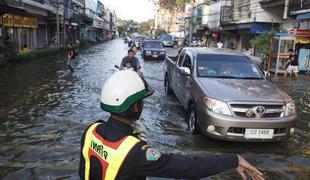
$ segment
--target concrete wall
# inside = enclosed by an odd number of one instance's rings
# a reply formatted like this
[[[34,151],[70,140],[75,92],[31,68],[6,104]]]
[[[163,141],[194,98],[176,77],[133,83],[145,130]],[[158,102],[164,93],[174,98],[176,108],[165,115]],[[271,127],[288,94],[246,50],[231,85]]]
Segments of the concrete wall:
[[[212,29],[217,29],[219,27],[220,23],[220,16],[221,6],[221,2],[216,2],[218,3],[211,4],[209,8],[209,10],[207,14],[208,14],[208,23],[207,23],[209,28]]]
[[[293,20],[291,21],[282,23],[280,26],[280,29],[285,30],[293,28],[298,28],[299,25],[299,29],[310,29],[310,20],[301,22],[296,21],[298,20]]]
[[[233,4],[233,17],[234,21],[240,23],[261,22],[281,22],[282,20],[283,12],[283,8],[279,8],[263,9],[260,4],[259,1],[261,0],[235,0]]]

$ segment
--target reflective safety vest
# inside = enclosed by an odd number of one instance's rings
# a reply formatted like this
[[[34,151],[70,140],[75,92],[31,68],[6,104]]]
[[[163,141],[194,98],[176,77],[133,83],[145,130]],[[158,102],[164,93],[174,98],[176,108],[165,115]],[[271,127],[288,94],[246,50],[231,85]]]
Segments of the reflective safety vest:
[[[103,139],[100,135],[96,133],[96,128],[100,123],[95,123],[90,126],[86,133],[82,153],[85,160],[85,180],[90,180],[90,161],[91,157],[96,157],[100,161],[102,169],[102,175],[101,180],[111,180],[115,179],[123,163],[131,149],[140,141],[136,138],[132,136],[127,136],[116,142],[110,142]]]

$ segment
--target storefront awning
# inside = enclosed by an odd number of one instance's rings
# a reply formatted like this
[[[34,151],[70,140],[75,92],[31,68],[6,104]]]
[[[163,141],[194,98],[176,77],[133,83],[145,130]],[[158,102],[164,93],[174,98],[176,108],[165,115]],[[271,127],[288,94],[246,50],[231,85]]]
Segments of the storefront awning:
[[[223,31],[228,30],[236,30],[237,29],[237,25],[235,24],[231,24],[229,25],[223,25],[221,26],[221,30],[225,30]]]
[[[301,37],[297,36],[295,42],[296,43],[305,44],[309,44],[310,42],[310,37],[309,36],[307,37]]]
[[[297,15],[296,19],[299,20],[301,20],[310,19],[310,13],[303,13],[305,14],[301,14]]]
[[[263,23],[252,23],[250,31],[252,32],[250,33],[261,34],[259,33],[269,32],[271,29],[272,24],[271,26],[271,24]]]

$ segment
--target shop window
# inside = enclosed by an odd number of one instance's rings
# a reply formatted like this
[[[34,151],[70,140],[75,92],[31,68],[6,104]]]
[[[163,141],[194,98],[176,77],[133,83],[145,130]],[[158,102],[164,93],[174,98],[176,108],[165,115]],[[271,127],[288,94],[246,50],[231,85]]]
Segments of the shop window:
[[[292,48],[293,50],[294,46],[294,40],[282,40],[280,44],[280,53],[287,53],[288,51],[288,49]]]
[[[25,48],[31,49],[33,48],[32,46],[33,30],[34,29],[22,29],[21,32],[21,42],[20,46],[21,44],[20,50],[23,50]]]

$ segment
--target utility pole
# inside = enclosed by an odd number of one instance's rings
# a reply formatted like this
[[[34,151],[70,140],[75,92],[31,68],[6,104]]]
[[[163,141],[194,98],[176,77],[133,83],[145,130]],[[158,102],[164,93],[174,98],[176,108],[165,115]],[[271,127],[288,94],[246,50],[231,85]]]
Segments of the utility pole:
[[[191,15],[189,22],[190,29],[188,30],[190,31],[189,34],[189,46],[191,46],[192,42],[193,27],[193,15]]]
[[[65,47],[66,43],[65,45],[66,41],[65,43],[66,39],[66,29],[65,20],[66,19],[65,14],[66,10],[68,14],[69,13],[70,13],[68,9],[65,9],[69,6],[68,5],[67,3],[66,5],[64,1],[63,6],[63,10],[64,8],[63,13],[63,47]],[[68,1],[66,2],[68,3]]]
[[[57,45],[58,49],[60,47],[60,43],[59,28],[59,0],[56,0],[56,10],[57,8],[56,13],[56,27],[57,31],[56,29],[57,32],[56,33]]]

